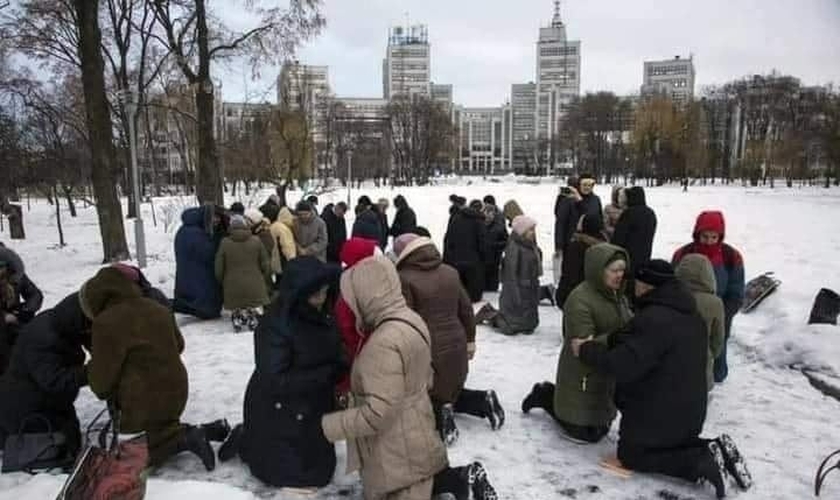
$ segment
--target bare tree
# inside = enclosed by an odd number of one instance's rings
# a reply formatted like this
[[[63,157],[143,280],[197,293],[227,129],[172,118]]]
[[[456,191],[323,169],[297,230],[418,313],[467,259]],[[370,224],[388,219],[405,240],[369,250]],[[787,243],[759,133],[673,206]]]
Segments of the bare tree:
[[[394,156],[397,168],[392,174],[392,179],[397,183],[427,183],[436,165],[448,164],[450,156],[456,153],[457,130],[445,105],[422,95],[413,95],[392,100],[388,105],[387,112],[390,122]]]

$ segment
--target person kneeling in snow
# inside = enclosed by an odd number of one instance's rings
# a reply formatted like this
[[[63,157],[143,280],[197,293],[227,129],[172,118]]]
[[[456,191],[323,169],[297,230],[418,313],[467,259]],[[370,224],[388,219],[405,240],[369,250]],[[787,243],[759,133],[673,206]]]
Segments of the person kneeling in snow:
[[[184,340],[170,311],[154,300],[144,296],[142,289],[118,267],[105,267],[81,287],[78,297],[83,313],[92,323],[91,358],[84,370],[91,389],[99,398],[114,404],[121,417],[121,431],[127,433],[145,432],[149,448],[150,464],[157,467],[174,455],[188,450],[199,457],[208,471],[215,469],[215,457],[209,441],[222,441],[230,430],[226,421],[218,421],[201,426],[185,425],[179,422],[188,397],[188,375],[180,357],[184,347]]]
[[[457,499],[474,498],[478,500],[496,500],[497,496],[482,465],[477,462],[465,467],[451,468],[447,466],[446,448],[435,430],[435,420],[428,392],[433,379],[429,332],[423,320],[408,307],[402,294],[400,280],[394,265],[384,256],[365,258],[342,274],[341,294],[355,314],[360,330],[372,332],[353,365],[351,377],[350,406],[347,410],[325,415],[321,421],[324,434],[329,441],[347,440],[348,473],[360,469],[365,500],[427,500],[434,495],[451,494]]]
[[[742,457],[731,438],[726,435],[710,440],[700,438],[706,415],[707,403],[706,363],[708,354],[708,332],[691,294],[676,278],[672,266],[664,260],[653,260],[636,270],[635,287],[637,314],[623,331],[610,336],[608,344],[592,342],[593,338],[573,339],[571,345],[575,355],[585,364],[617,380],[616,403],[622,414],[617,456],[624,467],[642,472],[658,473],[695,482],[708,482],[713,486],[719,499],[725,496],[725,477],[730,473],[743,490],[750,488],[751,479]]]

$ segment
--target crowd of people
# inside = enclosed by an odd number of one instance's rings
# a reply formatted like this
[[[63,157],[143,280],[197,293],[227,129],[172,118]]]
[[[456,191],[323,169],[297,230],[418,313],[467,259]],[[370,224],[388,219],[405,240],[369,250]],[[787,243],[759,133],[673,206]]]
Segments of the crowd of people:
[[[563,345],[554,382],[538,382],[520,404],[524,414],[539,407],[552,417],[567,438],[582,444],[602,441],[621,409],[617,456],[624,468],[711,483],[718,498],[724,497],[728,475],[744,490],[752,484],[743,459],[730,436],[701,439],[709,391],[727,378],[726,342],[745,290],[741,253],[724,242],[726,224],[720,211],[699,214],[691,243],[677,250],[670,262],[651,258],[657,220],[642,187],[614,187],[610,204],[603,206],[595,191],[595,177],[584,174],[561,187],[555,205],[554,282],[542,284],[543,254],[536,241],[536,222],[512,199],[500,210],[493,195],[472,202],[453,194],[446,234],[439,249],[403,195],[395,196],[393,222],[388,221],[389,200],[359,197],[349,238],[345,218],[349,208],[343,201],[319,209],[314,195],[289,208],[273,195],[258,210],[235,203],[228,209],[208,205],[185,210],[175,240],[176,276],[173,300],[151,286],[139,269],[122,263],[107,266],[53,308],[36,315],[43,299],[16,253],[0,245],[0,442],[17,432],[28,417],[37,414],[67,436],[71,457],[80,450],[81,433],[73,402],[84,385],[119,414],[123,433],[145,433],[153,467],[182,452],[192,452],[211,471],[217,460],[210,442],[220,442],[218,460],[242,459],[253,475],[271,486],[312,489],[330,484],[336,468],[335,441],[348,442],[348,472],[359,470],[366,499],[498,498],[480,461],[451,468],[445,449],[459,439],[457,413],[487,420],[493,431],[503,427],[506,416],[496,390],[467,388],[470,361],[476,353],[476,325],[486,324],[506,335],[533,334],[539,329],[539,303],[546,298],[563,311]],[[188,376],[180,356],[186,347],[172,312],[208,319],[221,317],[228,310],[234,331],[254,331],[254,370],[245,390],[244,420],[232,427],[223,419],[195,426],[180,421],[187,401]],[[486,302],[475,314],[473,305],[501,287],[497,308]]]

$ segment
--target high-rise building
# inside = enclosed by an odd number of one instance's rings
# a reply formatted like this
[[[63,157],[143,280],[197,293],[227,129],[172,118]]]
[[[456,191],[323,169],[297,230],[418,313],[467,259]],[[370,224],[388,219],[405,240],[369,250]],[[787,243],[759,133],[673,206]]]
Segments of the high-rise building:
[[[526,84],[514,84],[511,88],[511,106],[510,132],[511,168],[516,172],[525,172],[533,167],[533,159],[536,149],[537,140],[536,131],[537,95],[537,85],[533,83]]]
[[[682,58],[678,55],[674,59],[659,61],[644,61],[643,85],[641,87],[641,95],[646,96],[658,94],[664,94],[676,102],[685,103],[691,100],[694,94],[695,70],[691,56],[687,59]]]
[[[428,28],[424,25],[405,26],[392,27],[389,31],[388,44],[386,56],[383,62],[383,93],[386,100],[401,95],[405,96],[416,94],[430,96],[431,71],[430,62],[430,48],[428,36]]]
[[[508,163],[509,159],[508,146],[505,141],[506,134],[505,127],[505,111],[508,105],[500,107],[484,108],[464,108],[459,110],[458,117],[459,132],[460,170],[466,173],[493,174],[510,169]]]
[[[329,83],[329,75],[328,66],[321,66],[305,65],[294,61],[282,64],[277,86],[277,101],[280,108],[304,111],[312,124],[312,138],[317,150],[321,150],[326,139],[325,122],[328,108],[332,98]]]
[[[560,119],[564,114],[570,101],[580,94],[580,40],[568,40],[565,25],[561,20],[560,1],[555,1],[555,11],[550,25],[540,29],[539,39],[537,43],[537,55],[536,78],[538,89],[537,112],[537,128],[540,139],[546,140],[555,136]]]
[[[431,97],[434,101],[442,103],[447,105],[451,105],[453,101],[453,86],[450,84],[436,84],[432,83],[430,86]]]

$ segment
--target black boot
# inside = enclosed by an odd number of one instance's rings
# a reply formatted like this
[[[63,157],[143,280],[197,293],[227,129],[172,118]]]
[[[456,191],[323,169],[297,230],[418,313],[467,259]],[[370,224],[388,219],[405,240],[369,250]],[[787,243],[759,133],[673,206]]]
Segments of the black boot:
[[[468,479],[474,500],[498,500],[498,496],[495,490],[489,482],[486,471],[480,462],[475,462],[468,467]]]
[[[716,440],[722,452],[727,472],[733,477],[740,488],[745,491],[751,488],[753,483],[752,478],[745,461],[742,455],[736,446],[733,439],[728,434],[723,434]]]
[[[185,427],[182,441],[179,446],[179,451],[188,451],[196,455],[202,462],[208,472],[215,470],[215,454],[211,446],[203,429],[199,427],[189,425]]]
[[[542,393],[546,390],[546,382],[538,383],[533,386],[531,391],[522,402],[521,407],[523,413],[527,413],[534,408],[542,407],[542,402],[543,397]]]
[[[239,454],[241,442],[244,432],[244,428],[242,424],[237,424],[232,430],[224,441],[218,452],[218,457],[221,462],[227,462]]]
[[[715,490],[716,498],[723,499],[726,495],[724,479],[726,475],[726,469],[722,452],[719,445],[716,441],[711,441],[708,446],[708,452],[703,454],[697,466],[698,482],[710,484]]]
[[[809,319],[808,324],[826,324],[837,325],[837,319],[840,314],[840,295],[831,290],[823,288],[819,292],[813,304]]]
[[[231,427],[226,419],[222,419],[200,425],[200,427],[206,434],[208,441],[213,442],[218,442],[220,443],[226,440],[231,431]]]
[[[499,402],[497,394],[494,390],[487,390],[485,398],[485,412],[486,418],[490,421],[491,429],[496,430],[500,429],[504,424],[505,420],[505,413]]]

